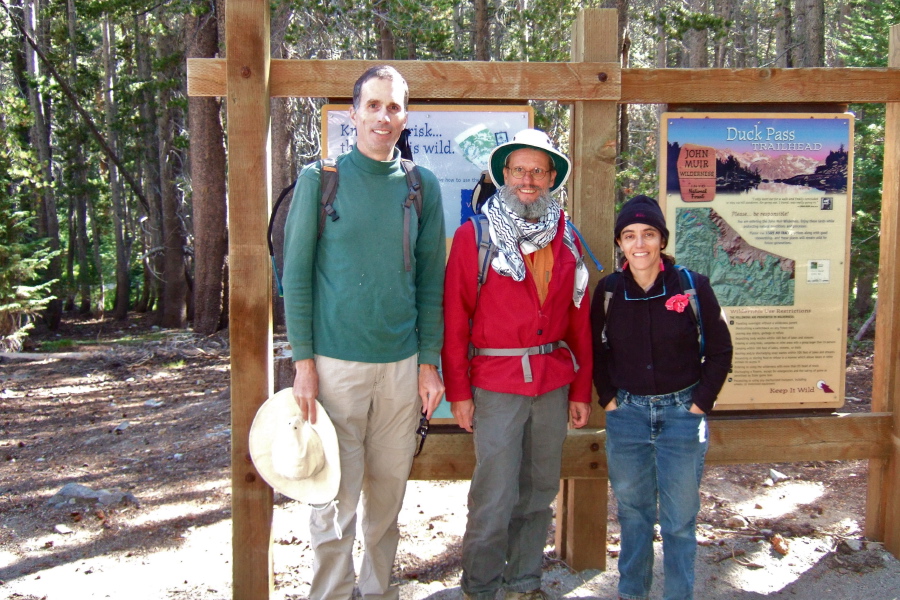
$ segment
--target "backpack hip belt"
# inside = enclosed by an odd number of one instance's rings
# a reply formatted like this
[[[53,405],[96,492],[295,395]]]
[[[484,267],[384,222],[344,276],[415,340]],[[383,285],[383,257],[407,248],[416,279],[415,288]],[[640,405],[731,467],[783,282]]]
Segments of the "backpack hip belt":
[[[574,354],[564,340],[557,341],[527,348],[479,348],[471,347],[471,356],[521,356],[524,379],[525,383],[531,383],[533,380],[529,357],[532,355],[538,355],[549,354],[560,348],[563,348],[568,351],[572,359],[574,370],[577,372],[579,368]]]

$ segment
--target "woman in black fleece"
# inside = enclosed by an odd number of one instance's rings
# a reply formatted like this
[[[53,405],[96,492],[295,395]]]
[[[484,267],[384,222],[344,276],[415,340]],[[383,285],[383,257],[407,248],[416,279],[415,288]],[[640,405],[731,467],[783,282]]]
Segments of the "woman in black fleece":
[[[731,366],[732,346],[727,324],[707,277],[690,271],[682,276],[671,258],[663,253],[670,235],[656,200],[640,195],[625,203],[615,224],[615,240],[627,259],[623,270],[599,281],[592,302],[592,324],[594,336],[594,383],[606,412],[607,434],[606,448],[610,481],[617,499],[621,536],[619,598],[626,600],[647,600],[652,582],[654,525],[659,519],[663,541],[665,582],[663,600],[692,600],[696,546],[695,527],[699,504],[699,487],[708,441],[706,414],[711,411]],[[684,280],[693,282],[697,309],[692,309]]]

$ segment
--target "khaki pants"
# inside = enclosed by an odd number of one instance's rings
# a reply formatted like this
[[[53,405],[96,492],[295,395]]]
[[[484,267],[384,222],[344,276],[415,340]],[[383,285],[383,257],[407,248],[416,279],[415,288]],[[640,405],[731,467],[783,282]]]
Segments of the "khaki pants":
[[[416,443],[415,433],[421,412],[421,402],[418,396],[417,356],[402,361],[384,364],[352,362],[320,356],[315,357],[319,380],[319,399],[335,426],[340,447],[341,479],[336,503],[311,511],[310,530],[314,555],[314,573],[309,596],[311,600],[339,600],[352,598],[355,577],[352,552],[356,530],[357,505],[362,502],[362,532],[365,550],[359,576],[359,589],[365,599],[399,599],[398,587],[390,587],[390,578],[399,538],[397,519],[402,504]]]

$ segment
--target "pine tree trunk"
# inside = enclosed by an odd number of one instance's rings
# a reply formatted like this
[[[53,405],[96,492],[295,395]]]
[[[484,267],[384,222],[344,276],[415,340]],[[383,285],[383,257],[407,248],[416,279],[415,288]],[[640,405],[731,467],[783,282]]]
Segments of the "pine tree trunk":
[[[797,36],[797,40],[802,42],[798,47],[799,57],[794,66],[799,67],[824,67],[824,0],[796,0],[796,9],[794,13],[794,18]]]
[[[30,133],[30,139],[37,152],[38,159],[40,163],[43,188],[38,198],[37,216],[36,220],[38,235],[48,239],[51,250],[59,251],[60,247],[59,224],[56,200],[53,186],[52,157],[50,142],[50,114],[42,94],[33,85],[28,85],[28,100],[35,120]],[[49,302],[44,313],[44,318],[51,330],[57,330],[61,322],[63,289],[61,255],[57,254],[49,263],[45,278],[56,281],[51,287],[51,294],[56,297]],[[46,50],[46,26],[38,19],[42,13],[41,0],[26,0],[24,6],[24,19],[26,31],[42,50]],[[23,46],[27,72],[35,81],[40,75],[39,62],[34,49],[26,42]]]
[[[488,12],[488,0],[473,0],[474,9],[475,49],[475,60],[482,61],[486,61],[490,60],[490,43],[491,39],[490,34],[490,26]]]
[[[176,187],[174,161],[174,110],[171,105],[172,94],[170,89],[164,87],[160,90],[157,126],[160,172],[160,182],[162,213],[163,253],[163,291],[159,322],[161,326],[169,328],[183,328],[187,321],[187,283],[185,277],[185,232],[181,218],[179,196]],[[158,39],[158,60],[167,59],[175,48],[171,34],[163,34]],[[164,72],[159,76],[168,77],[168,73]]]
[[[842,40],[846,40],[848,35],[850,35],[850,18],[853,7],[850,2],[839,2],[837,11],[836,11],[838,22],[836,30],[836,38]],[[832,66],[835,68],[842,68],[847,67],[845,57],[841,54],[835,54]]]
[[[100,243],[102,232],[100,229],[96,206],[89,194],[85,196],[91,227],[91,233],[90,237],[93,263],[96,276],[95,282],[98,294],[94,299],[95,303],[91,310],[91,314],[101,318],[105,309],[105,296],[102,261],[100,247]]]
[[[74,210],[75,256],[78,266],[77,287],[79,299],[79,314],[91,314],[91,294],[89,274],[87,223],[87,168],[84,152],[84,146],[87,137],[82,123],[76,122],[74,134],[74,142],[71,179],[74,190],[73,194]],[[76,16],[74,0],[68,0],[68,23],[71,78],[73,82],[77,75]]]
[[[393,60],[395,57],[395,42],[393,33],[385,16],[389,13],[389,8],[387,0],[376,0],[375,5],[375,12],[376,16],[375,21],[379,37],[379,58],[383,60]]]
[[[129,237],[126,230],[127,224],[125,203],[118,176],[118,168],[112,161],[109,166],[109,177],[111,197],[113,208],[113,232],[115,244],[116,271],[116,284],[113,309],[113,317],[118,320],[127,320],[130,295],[130,274],[129,270],[131,251]],[[108,14],[103,22],[103,51],[105,81],[104,90],[106,134],[109,144],[114,151],[119,152],[118,136],[115,125],[117,117],[117,104],[113,92],[116,86],[115,65],[116,61],[115,46],[115,29],[110,23]]]
[[[685,36],[686,56],[684,66],[688,68],[706,68],[709,66],[708,37],[708,30],[702,30],[690,29]],[[707,2],[704,0],[691,0],[690,7],[692,12],[704,13],[708,12]]]
[[[75,243],[76,260],[78,265],[77,285],[78,295],[78,312],[82,315],[91,315],[91,303],[90,268],[88,257],[87,208],[87,199],[83,192],[77,192],[74,199],[75,205],[74,220],[76,238]],[[75,180],[77,185],[83,188],[86,184],[86,166],[81,151],[76,151],[75,168]]]
[[[775,66],[779,68],[789,68],[793,67],[792,29],[792,17],[791,0],[776,0],[775,11],[775,17],[776,57]]]
[[[194,237],[194,311],[193,328],[196,333],[211,334],[219,328],[223,306],[224,265],[227,252],[226,217],[225,160],[224,134],[220,117],[220,101],[215,98],[191,97],[189,101],[190,151]],[[218,45],[216,15],[210,11],[201,15],[188,17],[185,26],[190,42],[187,51],[190,58],[212,58],[216,56]],[[275,146],[274,134],[276,130],[273,126],[273,146]]]
[[[64,311],[72,313],[75,309],[75,277],[74,273],[75,249],[77,237],[75,223],[75,199],[70,197],[67,207],[67,220],[68,240],[66,252],[66,265],[65,280],[68,284],[65,288],[65,292]]]
[[[714,43],[715,48],[714,52],[713,63],[713,68],[724,68],[727,64],[734,65],[733,55],[734,49],[733,41],[730,36],[720,36]],[[740,0],[722,0],[714,3],[713,9],[716,16],[727,22],[734,22],[739,12],[739,5]]]
[[[658,24],[656,32],[656,57],[655,64],[656,68],[668,68],[667,38],[666,31],[662,24]],[[665,0],[657,0],[657,14],[661,13],[665,6]]]
[[[872,297],[874,290],[875,273],[869,269],[860,273],[857,279],[856,286],[856,296],[854,302],[854,316],[857,318],[863,318],[871,312],[873,303]]]
[[[149,87],[145,86],[140,92],[141,101],[138,108],[143,126],[140,135],[142,142],[142,152],[138,157],[141,180],[143,189],[150,206],[149,214],[143,215],[146,219],[142,219],[141,232],[144,249],[144,289],[140,305],[144,312],[157,310],[161,294],[163,266],[162,261],[162,218],[160,190],[160,172],[157,136],[156,99]],[[135,18],[135,35],[137,50],[137,62],[138,76],[141,81],[153,81],[151,50],[151,46],[146,26],[146,16],[140,12]]]

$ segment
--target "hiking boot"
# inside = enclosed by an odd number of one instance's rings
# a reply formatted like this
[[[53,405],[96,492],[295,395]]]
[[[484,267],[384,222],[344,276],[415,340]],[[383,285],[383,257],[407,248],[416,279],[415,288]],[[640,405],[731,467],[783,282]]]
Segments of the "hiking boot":
[[[537,589],[525,592],[506,591],[504,600],[549,600],[550,597],[540,589]]]

